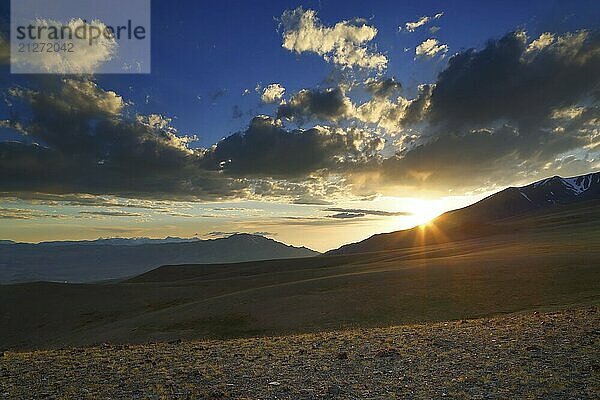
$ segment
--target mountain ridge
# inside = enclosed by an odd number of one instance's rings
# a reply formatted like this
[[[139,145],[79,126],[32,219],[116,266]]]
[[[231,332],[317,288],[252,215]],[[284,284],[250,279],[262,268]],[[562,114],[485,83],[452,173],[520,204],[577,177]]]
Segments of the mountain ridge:
[[[542,210],[550,207],[559,207],[579,202],[600,200],[600,171],[587,174],[565,178],[554,176],[519,187],[512,186],[495,193],[471,205],[444,213],[427,224],[409,229],[374,235],[361,241],[344,245],[338,248],[326,252],[325,255],[336,255],[385,250],[401,247],[408,247],[412,244],[419,243],[420,237],[430,243],[450,241],[450,238],[426,236],[426,231],[436,229],[454,234],[454,238],[459,240],[474,237],[478,234],[488,233],[492,230],[502,231],[504,227],[498,224],[500,220],[521,216],[538,210]]]

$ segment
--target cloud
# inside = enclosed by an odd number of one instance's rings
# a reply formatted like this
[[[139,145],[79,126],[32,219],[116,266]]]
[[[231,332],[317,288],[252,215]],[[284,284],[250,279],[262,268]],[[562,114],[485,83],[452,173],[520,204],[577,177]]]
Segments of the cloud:
[[[118,45],[114,38],[102,35],[91,44],[87,40],[74,37],[69,41],[73,46],[72,52],[59,51],[55,52],[15,52],[12,56],[11,62],[28,71],[70,74],[90,74],[96,72],[102,64],[117,57]],[[88,23],[81,19],[72,19],[67,23],[46,19],[36,19],[35,26],[46,29],[41,31],[42,36],[32,43],[55,43],[56,40],[48,37],[51,28],[60,30],[63,25],[74,31],[78,27],[85,26],[89,29],[95,29],[104,32],[107,26],[99,20],[94,20]]]
[[[418,28],[423,26],[427,24],[430,20],[433,20],[438,19],[442,17],[444,13],[440,12],[441,13],[438,13],[433,16],[424,16],[420,17],[417,21],[411,22],[407,22],[405,25],[405,30],[412,33],[413,32]],[[400,27],[399,30],[402,30],[402,27]]]
[[[437,39],[431,38],[426,40],[417,46],[415,50],[415,54],[416,58],[423,57],[427,58],[431,58],[439,54],[445,54],[448,50],[448,46],[445,44],[440,44]]]
[[[402,88],[400,83],[393,78],[385,77],[369,78],[360,84],[355,84],[355,87],[361,87],[371,95],[370,99],[359,105],[354,105],[341,86],[325,89],[305,89],[293,95],[289,102],[285,102],[280,105],[277,112],[277,118],[295,122],[301,125],[310,121],[326,121],[330,123],[338,124],[343,121],[368,124],[370,129],[375,125],[391,133],[395,133],[399,131],[403,122],[405,122],[407,117],[413,118],[420,113],[418,107],[425,107],[421,88],[417,98],[410,100],[398,95]]]
[[[41,211],[37,210],[29,209],[5,208],[0,208],[0,219],[17,220],[24,220],[45,218],[60,219],[65,218],[64,215],[49,213],[45,213]]]
[[[368,166],[364,172],[356,171],[350,181],[366,190],[380,190],[386,193],[409,190],[441,193],[451,188],[457,191],[487,189],[523,182],[558,173],[570,175],[589,172],[600,167],[600,135],[597,129],[600,113],[598,90],[600,86],[600,38],[597,32],[579,31],[547,39],[531,46],[524,32],[509,33],[500,39],[489,41],[483,49],[470,49],[453,56],[434,84],[422,86],[419,95],[407,108],[402,121],[404,130],[409,124],[416,126],[416,135],[398,149],[397,154],[374,166]]]
[[[327,61],[339,65],[344,68],[349,67],[356,67],[381,70],[386,68],[388,60],[386,56],[369,50],[366,45],[373,40],[377,33],[377,29],[366,24],[363,20],[337,22],[333,27],[324,26],[318,18],[314,10],[305,10],[300,7],[293,10],[286,10],[281,17],[281,25],[283,29],[283,42],[282,46],[286,49],[297,53],[312,52],[320,55]]]
[[[370,157],[374,157],[381,144],[380,139],[369,132],[354,128],[345,129],[341,128],[318,126],[306,130],[298,129],[289,131],[283,128],[279,121],[265,115],[254,118],[246,131],[235,134],[220,141],[206,154],[204,159],[208,164],[208,168],[215,169],[237,176],[274,177],[304,177],[312,172],[322,169],[334,170],[363,161]]]
[[[487,43],[481,48],[462,51],[453,56],[434,82],[420,85],[414,99],[402,97],[400,82],[382,75],[362,81],[341,81],[336,88],[300,90],[278,106],[276,116],[256,116],[246,129],[224,139],[207,149],[191,147],[193,139],[178,132],[167,117],[156,114],[138,116],[119,94],[99,87],[92,79],[84,77],[43,77],[32,88],[12,87],[9,99],[22,107],[1,124],[23,139],[0,143],[0,168],[3,172],[0,192],[34,196],[51,195],[66,199],[69,193],[131,197],[143,199],[190,199],[215,200],[239,198],[285,199],[310,204],[340,201],[338,197],[377,193],[398,194],[400,190],[447,192],[449,187],[458,192],[525,181],[557,172],[582,173],[599,166],[600,134],[597,127],[600,120],[600,40],[596,31],[579,31],[560,35],[550,34],[530,41],[524,32],[514,32]],[[357,92],[368,99],[361,104],[353,104],[351,97]],[[341,210],[331,212],[371,215],[363,210]]]
[[[576,138],[544,136],[532,140],[523,136],[513,128],[504,127],[494,131],[478,131],[461,135],[447,135],[441,136],[408,152],[402,156],[386,159],[378,170],[376,175],[381,178],[381,185],[396,185],[432,193],[439,193],[450,188],[454,190],[479,190],[534,180],[540,174],[546,175],[559,172],[552,168],[557,161],[561,160],[560,154],[567,148],[576,148],[583,143]],[[596,158],[580,163],[578,170],[572,170],[573,173],[587,172],[598,167],[600,159]]]
[[[134,213],[123,211],[114,210],[112,211],[80,211],[79,214],[84,215],[98,216],[121,217],[140,217],[144,215],[139,213]]]
[[[330,227],[336,225],[344,226],[348,224],[354,218],[337,218],[328,216],[320,217],[310,217],[291,216],[273,220],[264,221],[264,226],[296,226],[300,227],[307,226],[326,227]]]
[[[169,210],[172,205],[172,202],[143,199],[130,199],[118,198],[111,196],[103,196],[84,194],[62,194],[32,193],[22,192],[18,193],[10,192],[0,192],[0,198],[7,201],[15,201],[20,200],[25,201],[31,204],[57,206],[55,205],[66,206],[102,207],[109,208],[128,208],[145,209],[162,211]]]
[[[308,194],[305,194],[300,196],[292,201],[293,204],[302,205],[331,205],[334,204],[330,201],[320,198],[312,196]]]
[[[555,39],[555,35],[551,33],[547,32],[541,34],[539,38],[533,41],[528,45],[526,49],[526,53],[529,53],[542,50],[553,43]]]
[[[264,88],[261,99],[264,103],[273,103],[278,101],[282,98],[285,91],[285,88],[278,83],[273,83],[275,84],[271,84]]]
[[[313,89],[315,90],[304,89],[293,95],[289,102],[281,104],[277,111],[277,117],[290,120],[297,120],[301,121],[307,118],[312,118],[330,121],[336,121],[349,116],[352,114],[352,103],[341,88],[333,88],[324,90]]]
[[[393,95],[398,93],[401,90],[402,86],[396,79],[392,77],[393,78],[369,78],[365,81],[364,86],[366,91],[370,93],[375,97],[384,98],[388,98]]]
[[[353,213],[344,212],[340,213],[337,213],[332,215],[328,215],[327,218],[343,219],[347,219],[360,218],[365,216],[365,214],[361,213]]]
[[[391,216],[407,216],[412,215],[412,213],[403,211],[397,212],[393,212],[380,210],[362,209],[333,208],[328,208],[323,211],[328,211],[349,214],[356,214],[369,215],[390,217]]]
[[[0,142],[0,168],[3,172],[0,191],[11,192],[35,192],[57,194],[78,193],[119,195],[123,197],[194,197],[213,199],[236,196],[245,185],[201,168],[203,149],[188,149],[189,138],[178,134],[168,119],[157,115],[141,116],[127,112],[125,100],[114,92],[104,90],[87,77],[63,78],[46,76],[38,82],[39,88],[35,90],[17,87],[11,90],[12,100],[19,103],[23,113],[14,113],[11,121],[5,121],[10,127],[18,127],[29,141]]]
[[[596,32],[581,31],[574,33],[566,33],[553,42],[544,46],[536,45],[537,51],[530,57],[527,53],[528,48],[526,35],[522,32],[511,33],[498,40],[491,41],[480,51],[472,49],[453,56],[449,61],[448,66],[439,76],[431,97],[431,118],[433,122],[445,125],[449,128],[464,127],[483,127],[495,121],[508,120],[523,126],[529,123],[537,125],[551,113],[553,109],[571,105],[592,95],[600,83],[600,35]]]

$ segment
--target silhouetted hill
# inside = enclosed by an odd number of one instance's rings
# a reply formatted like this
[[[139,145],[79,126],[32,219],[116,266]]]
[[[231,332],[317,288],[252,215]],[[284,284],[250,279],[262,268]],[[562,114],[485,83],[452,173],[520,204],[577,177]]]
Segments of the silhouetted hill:
[[[88,282],[122,278],[139,274],[165,264],[204,263],[224,263],[283,258],[308,257],[320,254],[309,249],[290,246],[262,236],[246,234],[237,234],[226,238],[207,240],[195,240],[190,241],[174,240],[166,242],[129,241],[125,239],[76,242],[52,242],[36,244],[0,244],[0,283],[7,283],[41,281],[51,281]]]

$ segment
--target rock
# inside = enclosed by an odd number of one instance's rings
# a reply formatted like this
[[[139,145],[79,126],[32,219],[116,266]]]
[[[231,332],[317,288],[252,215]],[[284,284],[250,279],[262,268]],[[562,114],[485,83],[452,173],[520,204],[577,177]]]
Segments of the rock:
[[[271,381],[273,382],[269,382],[268,385],[271,386],[280,386],[281,384],[280,382],[276,381]]]

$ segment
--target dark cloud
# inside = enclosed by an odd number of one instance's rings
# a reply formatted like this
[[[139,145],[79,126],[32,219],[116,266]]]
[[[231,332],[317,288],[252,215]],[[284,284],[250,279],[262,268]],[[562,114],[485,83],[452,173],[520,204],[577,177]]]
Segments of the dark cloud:
[[[458,54],[451,58],[447,67],[439,76],[431,95],[431,108],[428,116],[433,123],[442,124],[445,128],[484,127],[498,120],[507,119],[522,128],[538,124],[550,114],[553,109],[573,105],[589,96],[594,90],[598,90],[600,79],[600,36],[598,32],[581,31],[566,34],[555,39],[553,43],[538,49],[528,47],[524,32],[511,33],[498,40],[492,40],[481,50],[472,49]]]
[[[419,86],[418,93],[417,97],[410,102],[402,119],[402,123],[408,125],[417,123],[422,121],[426,118],[429,106],[430,100],[434,85],[430,84],[424,84]]]
[[[280,105],[277,111],[277,118],[300,121],[301,122],[306,119],[316,119],[332,121],[336,121],[349,116],[352,110],[352,105],[349,99],[340,88],[333,88],[324,90],[311,90],[305,89],[293,95],[289,102]]]
[[[304,177],[311,172],[325,168],[335,170],[359,161],[366,157],[373,157],[380,143],[380,138],[371,136],[367,132],[355,129],[343,130],[339,128],[317,127],[305,130],[299,129],[289,131],[285,129],[274,119],[262,116],[254,118],[246,131],[235,134],[222,140],[208,152],[204,158],[208,168],[216,169],[237,176]]]
[[[169,210],[170,202],[150,200],[119,199],[114,197],[82,194],[58,194],[22,192],[18,193],[12,192],[0,192],[0,198],[11,200],[22,200],[34,204],[56,206],[54,205],[69,206],[102,207],[107,208],[126,208],[147,209],[161,211]]]
[[[351,219],[364,217],[366,215],[363,213],[357,213],[341,212],[343,213],[338,213],[326,216],[329,218],[340,219]]]
[[[372,94],[373,96],[383,98],[388,98],[395,94],[399,93],[402,87],[400,83],[394,77],[390,78],[368,79],[364,85],[366,91]]]
[[[293,204],[302,205],[332,205],[333,203],[324,199],[321,198],[308,195],[303,195],[293,200]]]
[[[450,188],[460,190],[477,189],[514,183],[516,179],[523,179],[529,174],[544,173],[544,168],[556,160],[556,156],[568,149],[575,149],[587,143],[585,138],[568,135],[540,132],[535,135],[522,135],[516,128],[505,126],[494,130],[479,130],[460,135],[456,134],[442,135],[401,155],[387,159],[382,164],[378,171],[384,182],[415,187],[428,191],[446,190]],[[586,162],[586,168],[577,172],[585,172],[594,167],[592,162]]]
[[[406,216],[413,214],[409,212],[392,212],[380,210],[360,209],[333,208],[328,208],[323,211],[328,211],[349,214],[358,214],[380,216]]]
[[[36,90],[18,89],[13,91],[15,101],[19,101],[32,117],[9,121],[14,126],[19,126],[31,142],[0,142],[0,169],[3,175],[0,185],[0,191],[11,192],[35,192],[57,194],[73,193],[112,194],[128,197],[138,197],[171,198],[193,196],[211,199],[234,196],[241,187],[239,183],[200,168],[201,151],[187,148],[186,139],[179,136],[175,130],[169,126],[169,121],[157,115],[128,117],[123,99],[113,92],[103,90],[87,78],[67,79],[57,79],[47,78]]]
[[[573,173],[587,172],[598,165],[598,154],[591,153],[599,139],[594,129],[600,116],[597,94],[600,83],[600,37],[597,32],[582,31],[558,36],[546,34],[539,39],[528,43],[523,32],[510,33],[498,40],[491,41],[481,50],[471,49],[453,56],[435,84],[421,87],[419,96],[411,102],[404,117],[404,124],[424,124],[419,145],[406,148],[397,155],[386,160],[374,171],[380,183],[422,188],[426,190],[452,189],[459,190],[473,189],[494,185],[512,184],[517,180],[535,179],[540,174],[545,175],[562,171]],[[586,159],[578,163],[569,162],[568,170],[560,165],[569,152],[577,152]]]

